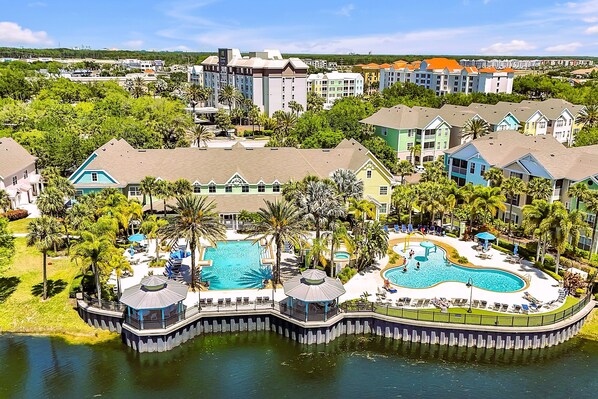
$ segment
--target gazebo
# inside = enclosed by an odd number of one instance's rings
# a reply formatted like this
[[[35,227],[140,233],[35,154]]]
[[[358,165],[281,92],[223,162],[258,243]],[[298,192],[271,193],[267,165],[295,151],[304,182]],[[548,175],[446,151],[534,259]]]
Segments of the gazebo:
[[[140,283],[125,290],[121,296],[120,301],[127,306],[125,322],[134,327],[140,329],[154,329],[165,328],[180,321],[184,317],[185,307],[182,302],[186,298],[188,290],[187,286],[183,284],[169,279],[163,276],[145,276]]]
[[[335,316],[338,312],[338,298],[346,292],[344,287],[340,280],[327,276],[324,271],[316,269],[307,269],[297,276],[283,283],[284,292],[287,296],[287,304],[283,308],[283,313],[286,313],[293,317],[306,321],[318,321],[327,320],[329,316]]]
[[[428,260],[428,257],[431,250],[432,250],[433,248],[435,253],[437,249],[437,247],[433,242],[429,241],[424,241],[420,243],[420,246],[424,248],[425,250],[425,259]]]

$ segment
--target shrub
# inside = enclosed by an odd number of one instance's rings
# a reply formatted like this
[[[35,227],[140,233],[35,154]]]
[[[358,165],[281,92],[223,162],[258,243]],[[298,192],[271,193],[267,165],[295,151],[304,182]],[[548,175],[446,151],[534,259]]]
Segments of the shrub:
[[[467,257],[463,256],[458,256],[457,258],[457,262],[461,264],[467,264],[469,262]]]
[[[0,215],[6,218],[10,221],[13,221],[25,218],[29,215],[29,211],[22,209],[18,209],[14,210],[10,210]]]
[[[341,280],[342,283],[344,284],[350,280],[357,272],[357,270],[353,268],[349,267],[344,267],[339,273],[337,277]]]
[[[164,259],[157,259],[155,258],[151,260],[149,264],[149,267],[154,268],[160,267],[164,267],[166,263],[166,260]]]
[[[453,238],[457,238],[457,235],[456,235],[452,233],[446,233],[446,236],[449,237]]]

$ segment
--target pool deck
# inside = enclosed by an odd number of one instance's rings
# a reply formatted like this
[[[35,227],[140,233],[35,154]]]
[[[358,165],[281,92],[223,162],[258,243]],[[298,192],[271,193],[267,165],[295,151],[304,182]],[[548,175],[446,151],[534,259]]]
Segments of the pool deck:
[[[526,291],[539,300],[545,302],[558,299],[559,293],[559,285],[554,279],[534,267],[528,262],[514,264],[506,262],[506,254],[491,248],[488,253],[492,254],[492,259],[482,259],[478,257],[474,242],[465,242],[451,237],[425,236],[430,240],[445,243],[455,248],[461,256],[467,257],[470,262],[476,266],[501,269],[529,279],[529,286],[520,291],[508,293],[495,292],[473,287],[473,300],[486,300],[489,305],[498,302],[510,305],[517,304],[529,304],[522,296]],[[347,292],[341,299],[346,300],[360,298],[365,291],[372,295],[367,299],[375,302],[378,289],[383,287],[384,280],[380,273],[387,264],[390,257],[386,256],[380,260],[367,271],[356,275],[345,286]],[[391,294],[387,292],[387,298],[396,299],[403,297],[409,297],[413,299],[452,298],[464,298],[469,300],[470,290],[464,283],[456,282],[445,282],[429,288],[417,289],[397,287],[397,293]],[[389,241],[406,237],[403,233],[389,233]],[[418,242],[412,239],[411,245],[418,245]]]
[[[512,305],[529,303],[522,297],[525,290],[539,300],[545,302],[558,299],[559,293],[559,285],[554,279],[534,267],[528,262],[514,264],[506,262],[506,254],[493,249],[488,250],[493,259],[482,259],[478,257],[473,242],[465,242],[449,237],[427,236],[428,239],[444,243],[454,248],[476,266],[501,269],[529,279],[529,286],[517,292],[505,293],[489,291],[473,287],[473,300],[485,300],[490,305],[496,302]],[[364,292],[370,293],[369,301],[376,301],[376,293],[382,288],[384,281],[380,271],[388,264],[389,257],[385,256],[367,270],[354,276],[345,286],[347,293],[340,297],[340,302],[360,298]],[[409,297],[413,299],[452,298],[462,298],[469,299],[470,289],[460,282],[445,282],[429,288],[415,289],[396,287],[399,291],[393,294],[387,293],[387,298],[394,300],[404,297]],[[252,302],[258,297],[269,296],[279,302],[286,297],[281,286],[273,293],[272,289],[205,290],[200,293],[190,291],[184,303],[188,306],[196,306],[200,298],[212,298],[216,303],[219,298],[231,298],[233,304],[237,297],[248,297]],[[133,260],[139,260],[138,264],[132,266],[135,275],[121,279],[121,290],[125,289],[139,283],[151,270],[153,274],[162,275],[164,268],[148,268],[149,259],[155,255],[155,242],[151,239],[148,243],[148,252],[133,255]],[[283,275],[283,279],[299,272],[297,268],[291,266],[295,264],[295,256],[284,252],[282,262],[286,265]],[[246,235],[228,231],[227,240],[246,239]],[[405,238],[405,234],[389,233],[389,240]],[[183,265],[190,266],[190,257],[183,259]],[[182,272],[189,277],[189,268],[183,267]],[[167,258],[169,253],[161,253],[161,257]],[[417,241],[412,239],[412,245],[418,245]],[[540,313],[547,310],[541,309]]]

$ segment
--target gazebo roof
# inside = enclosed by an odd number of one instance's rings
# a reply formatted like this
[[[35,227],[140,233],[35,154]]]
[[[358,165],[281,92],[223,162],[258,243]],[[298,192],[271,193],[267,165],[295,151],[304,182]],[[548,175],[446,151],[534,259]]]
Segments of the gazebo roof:
[[[189,288],[185,285],[162,276],[147,276],[142,279],[140,284],[135,285],[125,290],[119,300],[124,304],[135,309],[161,309],[177,303],[185,299]]]
[[[345,293],[346,291],[340,280],[329,277],[327,277],[325,272],[315,269],[308,269],[301,273],[301,275],[295,277],[290,280],[283,283],[284,291],[287,296],[306,302],[326,302],[334,300]]]

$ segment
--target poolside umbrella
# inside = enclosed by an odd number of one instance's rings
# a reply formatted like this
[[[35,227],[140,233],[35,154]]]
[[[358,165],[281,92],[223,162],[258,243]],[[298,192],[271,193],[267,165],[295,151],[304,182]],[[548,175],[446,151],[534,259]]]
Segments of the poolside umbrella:
[[[495,240],[496,238],[497,237],[488,232],[481,232],[477,234],[476,233],[476,238],[487,241],[490,240]]]
[[[136,234],[134,234],[128,237],[128,241],[131,242],[140,242],[146,239],[145,235],[138,233]]]
[[[513,251],[514,255],[517,255],[518,251],[518,244],[514,244],[514,248]]]

